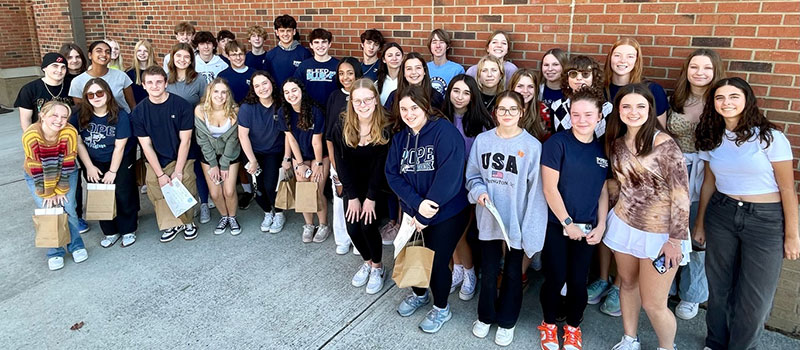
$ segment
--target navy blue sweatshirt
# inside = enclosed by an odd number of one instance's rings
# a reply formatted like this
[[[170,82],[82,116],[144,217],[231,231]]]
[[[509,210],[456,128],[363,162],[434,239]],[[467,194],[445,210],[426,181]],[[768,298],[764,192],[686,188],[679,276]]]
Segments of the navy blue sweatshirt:
[[[385,167],[386,177],[390,187],[400,199],[403,211],[415,218],[424,225],[433,225],[448,219],[462,211],[468,204],[464,183],[465,147],[463,142],[456,142],[452,140],[461,140],[461,135],[453,124],[442,118],[426,123],[417,135],[408,126],[393,136]],[[417,210],[424,199],[430,200],[440,205],[436,215],[429,219],[417,214]]]

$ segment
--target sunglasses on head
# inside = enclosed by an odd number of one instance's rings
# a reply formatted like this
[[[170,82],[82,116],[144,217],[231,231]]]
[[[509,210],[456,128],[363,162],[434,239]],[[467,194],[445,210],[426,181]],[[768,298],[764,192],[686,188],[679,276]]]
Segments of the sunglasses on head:
[[[592,75],[592,71],[571,70],[570,70],[568,73],[568,77],[573,79],[577,78],[580,73],[584,79],[589,79]]]
[[[101,98],[105,96],[105,92],[101,90],[100,91],[94,92],[87,92],[86,96],[87,96],[88,99],[94,99],[95,97],[100,98]]]

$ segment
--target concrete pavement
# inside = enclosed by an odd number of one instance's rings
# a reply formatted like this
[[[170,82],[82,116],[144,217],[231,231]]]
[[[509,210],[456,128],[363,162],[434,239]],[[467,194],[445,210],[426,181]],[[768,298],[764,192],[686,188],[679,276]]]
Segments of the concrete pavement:
[[[77,266],[68,255],[64,269],[52,273],[47,269],[44,249],[33,248],[32,201],[22,178],[20,135],[17,112],[0,115],[0,157],[8,165],[0,168],[0,212],[7,213],[2,225],[0,255],[0,349],[200,349],[484,349],[493,347],[494,328],[487,339],[476,339],[471,333],[471,323],[477,316],[477,298],[465,303],[452,294],[450,301],[454,316],[437,335],[426,335],[416,328],[427,309],[403,319],[393,310],[406,293],[390,282],[392,247],[384,247],[388,280],[382,292],[371,297],[348,283],[362,260],[353,254],[336,256],[332,237],[322,244],[303,244],[300,239],[302,218],[291,213],[283,233],[263,234],[258,228],[262,215],[256,204],[238,214],[244,230],[240,236],[213,235],[213,226],[219,215],[212,209],[212,223],[200,225],[199,238],[188,242],[179,237],[167,244],[159,243],[152,205],[143,195],[137,243],[125,249],[119,244],[105,250],[98,245],[102,235],[96,222],[90,222],[93,230],[83,235],[90,258]],[[583,326],[585,349],[609,349],[622,335],[621,319],[603,315],[592,305],[588,306]],[[526,293],[514,343],[508,348],[529,349],[538,346],[536,327],[542,318],[538,297],[541,276],[532,274],[532,285]],[[677,343],[681,349],[701,349],[705,333],[704,310],[693,321],[678,320]],[[762,349],[800,349],[800,341],[770,331],[762,336]],[[658,342],[643,312],[639,328],[643,349],[654,349]],[[80,330],[69,330],[77,322],[85,322]]]

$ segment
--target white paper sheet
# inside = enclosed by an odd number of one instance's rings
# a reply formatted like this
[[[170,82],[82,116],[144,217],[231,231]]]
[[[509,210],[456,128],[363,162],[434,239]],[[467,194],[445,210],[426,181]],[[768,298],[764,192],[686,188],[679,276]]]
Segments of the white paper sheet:
[[[502,231],[505,242],[506,240],[506,245],[509,250],[511,249],[510,239],[508,235],[505,227],[501,217],[497,209],[493,204],[491,200],[485,200],[485,206],[494,217]]]
[[[161,188],[164,197],[171,211],[176,218],[183,214],[197,204],[197,201],[180,181],[180,180],[176,178],[171,180],[171,185],[166,185]]]
[[[47,208],[35,209],[35,215],[59,215],[64,213],[64,208],[62,207],[57,207],[53,208]]]
[[[88,183],[87,186],[87,190],[115,190],[115,184],[110,184],[92,183]]]
[[[416,230],[416,228],[413,222],[413,218],[407,214],[403,212],[403,216],[400,228],[399,228],[397,236],[393,242],[394,248],[394,258],[396,258],[399,253],[405,246],[411,238]]]

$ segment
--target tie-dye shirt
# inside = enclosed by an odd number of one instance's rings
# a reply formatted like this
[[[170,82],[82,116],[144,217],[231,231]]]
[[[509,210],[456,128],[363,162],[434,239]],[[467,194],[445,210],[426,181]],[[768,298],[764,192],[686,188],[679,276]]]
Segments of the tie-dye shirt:
[[[23,167],[28,176],[32,177],[34,181],[37,195],[42,198],[50,198],[56,195],[66,194],[70,189],[68,177],[77,169],[76,163],[77,149],[77,130],[68,124],[59,132],[57,140],[49,142],[44,138],[41,122],[32,124],[23,134],[22,140],[25,156]]]

